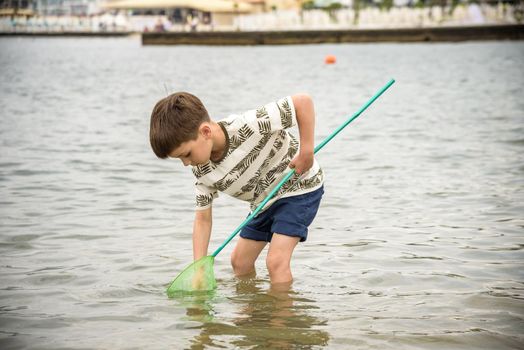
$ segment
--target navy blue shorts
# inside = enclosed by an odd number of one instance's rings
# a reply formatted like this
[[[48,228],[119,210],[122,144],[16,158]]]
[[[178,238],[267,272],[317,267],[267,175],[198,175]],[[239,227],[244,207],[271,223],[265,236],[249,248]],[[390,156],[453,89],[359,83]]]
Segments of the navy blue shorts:
[[[324,190],[322,185],[322,187],[312,192],[300,195],[280,199],[275,202],[267,209],[253,219],[244,227],[240,233],[240,237],[252,240],[270,242],[274,233],[277,233],[293,237],[300,237],[301,243],[307,239],[308,227],[316,216]]]

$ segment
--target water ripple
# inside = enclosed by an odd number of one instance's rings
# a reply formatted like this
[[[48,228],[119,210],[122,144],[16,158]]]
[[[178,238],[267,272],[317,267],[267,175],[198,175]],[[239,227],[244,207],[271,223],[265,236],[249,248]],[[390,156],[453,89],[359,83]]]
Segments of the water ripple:
[[[523,248],[524,210],[523,105],[519,97],[524,81],[520,63],[524,54],[523,42],[496,42],[441,44],[324,45],[267,47],[142,47],[136,39],[0,38],[0,65],[4,84],[0,84],[0,228],[0,348],[140,348],[379,349],[523,349],[524,300]],[[216,119],[304,90],[315,100],[317,144],[385,82],[384,75],[397,77],[397,84],[317,156],[326,173],[324,200],[306,241],[296,248],[292,265],[295,281],[290,291],[278,291],[270,286],[263,252],[257,264],[258,277],[244,280],[234,278],[229,263],[230,245],[214,260],[218,289],[211,295],[169,300],[165,295],[166,284],[192,260],[193,176],[177,162],[158,160],[151,151],[148,138],[149,118],[153,104],[168,93],[185,89],[198,95]],[[216,248],[247,215],[248,207],[221,195],[214,208],[214,230],[209,249]],[[323,66],[323,57],[328,53],[337,55],[337,65]]]

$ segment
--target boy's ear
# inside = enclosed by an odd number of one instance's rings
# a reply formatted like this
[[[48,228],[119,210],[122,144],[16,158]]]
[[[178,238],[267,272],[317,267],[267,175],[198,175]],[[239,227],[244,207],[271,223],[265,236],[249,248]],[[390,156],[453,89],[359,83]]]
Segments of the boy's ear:
[[[211,137],[211,133],[212,133],[210,125],[207,123],[202,123],[199,128],[199,131],[203,137],[207,138]]]

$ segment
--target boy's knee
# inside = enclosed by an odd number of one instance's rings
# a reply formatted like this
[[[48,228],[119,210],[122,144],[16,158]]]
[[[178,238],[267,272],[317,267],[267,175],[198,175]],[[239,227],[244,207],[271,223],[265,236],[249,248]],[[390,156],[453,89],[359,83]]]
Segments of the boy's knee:
[[[236,249],[231,255],[231,264],[236,275],[243,275],[248,274],[254,271],[254,265],[253,263],[242,258],[242,256],[236,252]]]
[[[237,253],[236,255],[236,250],[234,250],[231,255],[230,260],[232,266],[235,271],[241,264],[240,259],[238,255]]]
[[[277,254],[268,254],[267,258],[266,259],[266,265],[270,274],[277,273],[284,271],[288,269],[289,269],[290,265],[288,260]]]

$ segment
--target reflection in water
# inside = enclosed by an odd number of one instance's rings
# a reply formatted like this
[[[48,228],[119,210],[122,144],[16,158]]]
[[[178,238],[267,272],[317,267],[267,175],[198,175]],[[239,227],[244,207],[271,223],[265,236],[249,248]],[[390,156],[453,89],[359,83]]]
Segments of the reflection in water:
[[[185,307],[188,320],[200,322],[200,333],[192,339],[190,349],[202,349],[213,346],[218,347],[228,346],[247,347],[254,349],[291,349],[295,348],[306,349],[323,347],[327,345],[329,340],[329,334],[320,328],[324,328],[328,322],[308,314],[307,309],[318,309],[313,304],[314,300],[302,298],[287,285],[271,286],[269,290],[265,291],[258,285],[268,282],[252,278],[237,281],[235,295],[229,298],[232,312],[222,317],[222,322],[217,321],[213,307],[216,295],[210,294],[202,294],[189,297],[179,298],[179,302]]]
[[[182,294],[174,296],[181,305],[186,308],[186,315],[188,321],[194,321],[206,323],[207,322],[212,322],[214,318],[213,301],[216,294],[216,290],[208,292],[195,292],[190,295],[186,295]]]

